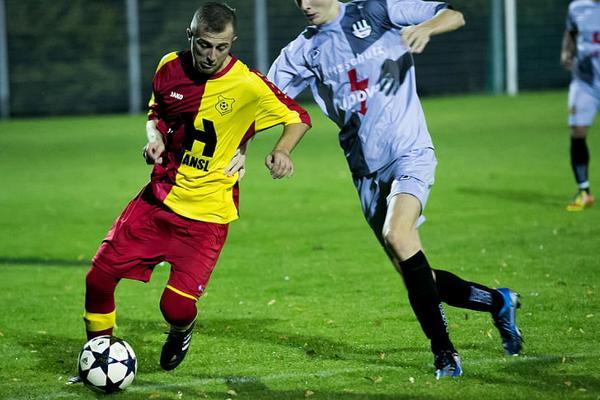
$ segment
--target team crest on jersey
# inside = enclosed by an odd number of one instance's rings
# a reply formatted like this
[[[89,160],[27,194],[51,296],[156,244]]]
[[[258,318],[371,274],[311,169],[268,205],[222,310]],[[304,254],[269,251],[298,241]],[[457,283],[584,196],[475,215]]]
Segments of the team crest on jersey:
[[[233,111],[233,104],[236,100],[232,98],[227,98],[219,94],[217,103],[215,106],[216,110],[223,116]]]
[[[367,21],[363,19],[354,23],[352,26],[352,34],[358,38],[363,39],[371,35],[372,30],[371,26],[367,23]]]

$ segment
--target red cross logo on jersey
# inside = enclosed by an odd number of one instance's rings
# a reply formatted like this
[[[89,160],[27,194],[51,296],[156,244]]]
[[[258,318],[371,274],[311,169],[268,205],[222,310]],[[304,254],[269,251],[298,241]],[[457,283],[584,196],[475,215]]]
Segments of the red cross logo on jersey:
[[[348,75],[350,82],[350,86],[352,91],[360,91],[358,92],[365,91],[368,87],[368,78],[361,81],[358,81],[357,73],[356,69],[348,70]],[[365,96],[365,100],[361,101],[360,114],[365,115],[367,110],[366,103],[366,94]]]

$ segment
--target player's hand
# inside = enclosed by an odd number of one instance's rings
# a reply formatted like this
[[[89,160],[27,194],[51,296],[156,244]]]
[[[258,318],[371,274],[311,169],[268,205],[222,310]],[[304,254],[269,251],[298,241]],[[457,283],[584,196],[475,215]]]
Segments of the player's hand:
[[[291,160],[288,152],[281,150],[275,150],[268,154],[265,160],[265,165],[269,170],[273,179],[279,179],[284,177],[288,177],[293,175],[294,169],[292,160]]]
[[[401,33],[402,39],[407,47],[411,53],[418,54],[422,53],[426,46],[430,40],[431,35],[431,31],[427,28],[416,25],[403,28]]]
[[[571,71],[573,58],[572,53],[563,51],[562,53],[561,51],[561,63],[562,67],[568,71]]]
[[[162,138],[158,138],[153,142],[147,143],[143,150],[143,155],[146,161],[146,163],[150,165],[155,164],[162,164],[163,160],[162,156],[165,150],[165,146]]]
[[[238,175],[238,182],[242,180],[242,179],[245,174],[245,164],[247,147],[247,143],[237,149],[232,159],[224,171],[225,175],[229,176],[233,176],[237,171]]]

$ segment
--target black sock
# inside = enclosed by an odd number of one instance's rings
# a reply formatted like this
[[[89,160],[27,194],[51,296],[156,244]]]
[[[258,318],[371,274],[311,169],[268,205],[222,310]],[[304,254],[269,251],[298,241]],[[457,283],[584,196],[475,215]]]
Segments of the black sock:
[[[577,183],[581,190],[589,191],[589,187],[582,187],[582,184],[588,184],[589,153],[585,138],[575,138],[571,137],[571,144],[570,152],[571,160],[571,164],[575,177]]]
[[[400,262],[404,281],[408,292],[409,301],[418,320],[424,332],[431,342],[431,348],[434,353],[444,350],[448,350],[455,351],[449,337],[444,313],[432,274],[431,269],[424,254],[420,251],[407,260]]]
[[[487,311],[496,314],[500,311],[504,304],[504,300],[502,296],[498,291],[476,283],[466,281],[449,272],[441,270],[434,270],[436,278],[437,287],[440,299],[451,306],[479,311]]]

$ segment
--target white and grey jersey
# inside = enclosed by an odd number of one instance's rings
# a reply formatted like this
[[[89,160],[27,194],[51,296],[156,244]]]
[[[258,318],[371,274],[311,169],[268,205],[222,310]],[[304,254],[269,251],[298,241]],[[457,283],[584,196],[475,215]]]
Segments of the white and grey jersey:
[[[413,149],[433,147],[416,89],[415,73],[411,54],[403,43],[400,34],[402,27],[418,24],[434,17],[437,12],[447,7],[447,3],[419,0],[355,0],[345,4],[340,2],[340,13],[336,19],[324,25],[309,27],[287,46],[282,51],[271,67],[267,77],[290,97],[295,97],[309,86],[315,100],[325,114],[341,128],[339,139],[352,173],[356,176],[363,176],[380,169]]]
[[[596,89],[600,89],[600,3],[592,0],[576,0],[569,4],[566,26],[567,31],[578,34],[576,43],[577,49],[575,61],[572,71],[573,77],[587,83]]]

